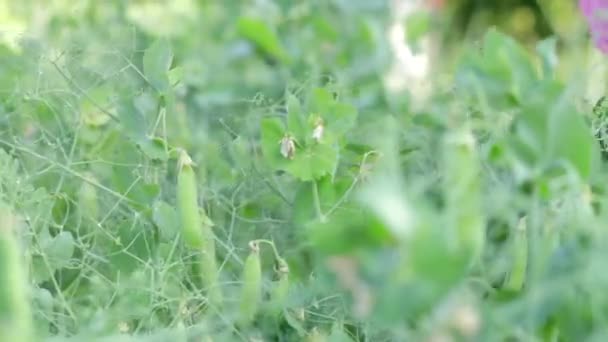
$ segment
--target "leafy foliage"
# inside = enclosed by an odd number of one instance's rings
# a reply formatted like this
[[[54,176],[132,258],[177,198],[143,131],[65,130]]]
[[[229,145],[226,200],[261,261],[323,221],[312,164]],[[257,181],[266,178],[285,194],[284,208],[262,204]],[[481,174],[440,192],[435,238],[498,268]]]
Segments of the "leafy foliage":
[[[581,80],[561,78],[556,40],[542,40],[534,52],[498,29],[487,30],[479,47],[466,43],[450,75],[449,92],[434,83],[431,98],[415,108],[408,93],[392,90],[382,81],[393,57],[387,36],[391,7],[383,1],[232,1],[226,2],[181,0],[169,2],[81,2],[75,10],[63,1],[50,2],[41,21],[32,3],[11,4],[4,15],[14,23],[28,23],[31,31],[15,42],[0,44],[0,204],[16,218],[13,244],[27,266],[26,281],[36,340],[60,341],[135,340],[419,341],[459,338],[466,341],[523,340],[602,340],[606,335],[606,280],[601,269],[606,253],[605,121],[605,101],[586,109]],[[407,40],[414,45],[433,26],[428,12],[409,18]],[[178,189],[178,177],[186,151],[190,158],[187,188]],[[182,234],[186,224],[202,242],[189,245]],[[210,271],[201,264],[210,260],[217,263],[218,280],[209,281]],[[1,277],[0,289],[9,289],[11,277]],[[219,287],[223,300],[212,299]],[[186,211],[179,193],[189,200]]]

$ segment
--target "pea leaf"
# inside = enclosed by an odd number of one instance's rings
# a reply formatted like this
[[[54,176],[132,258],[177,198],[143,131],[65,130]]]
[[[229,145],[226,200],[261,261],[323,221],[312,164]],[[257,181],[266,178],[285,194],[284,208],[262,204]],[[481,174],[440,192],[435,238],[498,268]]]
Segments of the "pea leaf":
[[[327,89],[323,88],[315,88],[312,93],[311,102],[311,110],[321,115],[326,114],[331,112],[335,103],[333,96]]]
[[[155,41],[152,45],[148,47],[144,53],[143,60],[143,69],[145,77],[156,90],[160,93],[166,93],[170,88],[168,72],[173,59],[173,53],[169,42],[165,39],[160,39]]]
[[[311,223],[307,230],[308,237],[311,242],[319,252],[328,255],[341,255],[367,249],[381,248],[394,243],[394,237],[391,232],[374,213],[363,207],[351,205],[340,207],[330,216],[326,222],[316,221]]]
[[[405,27],[407,38],[407,43],[416,49],[420,40],[431,28],[431,14],[426,11],[421,11],[408,16],[405,22]]]
[[[264,119],[261,124],[261,133],[262,137],[261,141],[263,154],[267,161],[270,167],[277,169],[284,169],[288,163],[288,160],[280,152],[280,140],[284,137],[285,131],[284,125],[278,118]]]
[[[302,110],[300,102],[298,98],[292,94],[287,94],[287,109],[288,113],[287,118],[287,125],[290,132],[299,140],[304,141],[305,137],[310,133],[306,129],[306,124],[304,119]]]
[[[63,231],[51,239],[43,248],[43,252],[46,256],[50,266],[55,270],[63,268],[68,265],[73,254],[75,246],[74,243],[74,239],[71,233],[67,231]]]
[[[165,149],[166,145],[166,141],[161,138],[154,138],[144,137],[137,140],[137,145],[146,156],[151,159],[164,161],[168,160],[169,156],[167,149]]]
[[[545,79],[554,77],[553,76],[558,63],[557,46],[557,37],[551,37],[541,41],[537,45],[536,50],[541,58],[543,75]]]
[[[336,166],[338,158],[338,153],[335,147],[326,144],[314,144],[305,147],[303,150],[297,150],[295,154],[294,159],[287,164],[286,170],[295,177],[303,181],[308,181],[316,179],[328,174],[332,173]]]
[[[344,103],[336,103],[332,111],[328,115],[328,129],[334,133],[340,136],[346,134],[350,130],[355,127],[357,116],[357,109],[352,105]]]
[[[264,20],[248,17],[243,17],[238,20],[237,25],[238,33],[253,44],[264,53],[284,63],[289,62],[289,57],[282,45],[277,35],[268,25]]]
[[[594,147],[595,142],[589,130],[582,117],[571,104],[557,103],[549,118],[548,125],[548,138],[549,154],[555,159],[568,161],[578,172],[583,179],[587,179],[590,176],[593,159],[593,153],[598,151]]]
[[[118,105],[118,111],[119,117],[123,132],[129,137],[135,140],[139,140],[145,138],[146,132],[146,121],[144,116],[137,109],[134,104],[132,99],[125,99]]]
[[[165,241],[171,241],[176,238],[177,234],[179,230],[179,219],[174,207],[173,207],[164,201],[160,200],[154,203],[153,210],[153,218],[154,222],[159,228],[161,239]]]

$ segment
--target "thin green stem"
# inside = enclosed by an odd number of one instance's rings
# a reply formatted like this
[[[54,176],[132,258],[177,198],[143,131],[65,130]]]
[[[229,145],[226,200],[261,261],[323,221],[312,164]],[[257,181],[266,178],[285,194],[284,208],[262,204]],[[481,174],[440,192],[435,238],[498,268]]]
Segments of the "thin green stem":
[[[313,197],[314,205],[317,217],[321,222],[325,222],[326,221],[326,217],[325,216],[322,212],[320,204],[320,198],[318,190],[318,186],[316,180],[312,182],[313,186]]]

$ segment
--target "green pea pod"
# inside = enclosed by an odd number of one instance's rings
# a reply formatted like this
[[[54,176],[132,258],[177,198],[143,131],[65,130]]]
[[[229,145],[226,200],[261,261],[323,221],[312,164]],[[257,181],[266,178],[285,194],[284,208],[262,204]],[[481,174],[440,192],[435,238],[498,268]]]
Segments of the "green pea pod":
[[[254,319],[256,314],[257,314],[262,295],[262,275],[259,251],[259,246],[257,242],[253,241],[249,243],[251,251],[246,260],[244,265],[242,290],[240,301],[240,324],[247,325]]]
[[[446,171],[445,178],[445,193],[449,230],[449,237],[455,240],[457,248],[460,252],[465,253],[473,260],[480,256],[485,238],[484,228],[485,226],[481,208],[481,184],[480,179],[481,173],[474,138],[469,130],[462,129],[449,133],[444,142],[444,166]]]
[[[289,288],[289,270],[287,262],[283,259],[279,258],[277,261],[277,267],[275,270],[278,274],[278,280],[274,282],[271,295],[271,301],[270,310],[272,315],[276,317],[281,313],[285,306],[287,299]]]
[[[192,167],[193,163],[186,152],[182,152],[179,162],[179,168],[177,182],[177,196],[178,208],[181,220],[181,231],[185,244],[190,248],[196,250],[204,250],[210,242],[205,240],[203,230],[203,222],[199,212],[196,176]]]
[[[0,341],[28,342],[33,340],[32,315],[27,290],[29,286],[26,279],[25,269],[20,251],[19,244],[15,235],[16,223],[16,219],[11,210],[0,204],[0,323]]]
[[[218,305],[222,300],[222,295],[220,287],[216,285],[219,278],[219,270],[216,259],[214,235],[211,229],[210,221],[202,210],[199,210],[196,176],[193,169],[193,162],[185,151],[182,151],[180,156],[177,185],[177,199],[178,209],[181,221],[181,230],[183,239],[187,247],[193,250],[201,253],[195,257],[196,261],[195,266],[202,281],[202,285],[208,290],[209,301],[213,304]]]
[[[526,231],[525,225],[523,228],[517,228],[514,235],[511,246],[513,255],[513,262],[509,276],[504,286],[507,289],[517,291],[521,290],[525,282],[527,267],[528,249]]]

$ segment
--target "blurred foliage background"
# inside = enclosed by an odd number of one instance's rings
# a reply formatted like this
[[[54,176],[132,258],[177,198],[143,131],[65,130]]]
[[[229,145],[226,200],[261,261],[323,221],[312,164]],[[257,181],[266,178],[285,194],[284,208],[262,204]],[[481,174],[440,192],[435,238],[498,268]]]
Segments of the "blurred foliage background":
[[[605,107],[592,107],[605,90],[603,59],[592,49],[575,1],[525,0],[372,1],[368,0],[209,0],[139,1],[0,0],[0,200],[20,218],[16,224],[28,264],[36,337],[53,341],[107,339],[167,340],[370,341],[521,341],[602,341],[608,305],[601,262],[605,256],[606,186],[599,146],[591,134],[605,136]],[[220,308],[211,305],[192,279],[191,252],[182,245],[176,198],[176,151],[184,148],[196,163],[200,208],[212,221],[226,300]],[[289,266],[289,294],[278,315],[259,314],[253,327],[236,325],[243,268],[251,239],[270,239]],[[262,250],[264,301],[268,301],[278,281],[272,267],[273,253]],[[282,158],[279,143],[294,137],[295,158]],[[321,143],[310,137],[320,125],[327,140]]]

